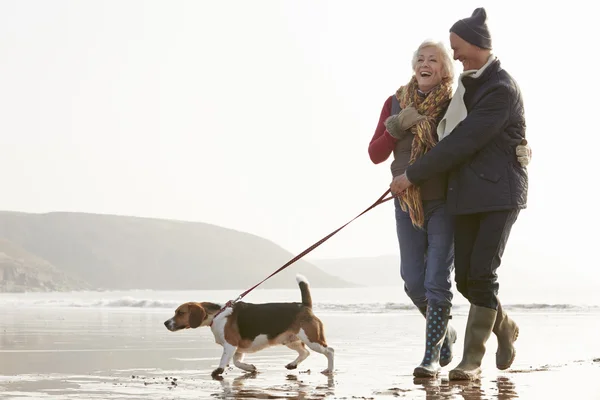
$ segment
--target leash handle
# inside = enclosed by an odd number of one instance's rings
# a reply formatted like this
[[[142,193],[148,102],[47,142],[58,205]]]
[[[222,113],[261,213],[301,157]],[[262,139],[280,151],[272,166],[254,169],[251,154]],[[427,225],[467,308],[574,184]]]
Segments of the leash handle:
[[[237,299],[228,301],[219,313],[226,308],[232,306],[239,301],[249,293],[270,278],[297,261],[312,251],[333,236],[352,222],[361,216],[377,206],[391,200],[396,196],[385,197],[392,192],[388,189],[370,206],[348,222],[324,237],[293,258],[281,267],[261,281],[256,284],[239,295]]]

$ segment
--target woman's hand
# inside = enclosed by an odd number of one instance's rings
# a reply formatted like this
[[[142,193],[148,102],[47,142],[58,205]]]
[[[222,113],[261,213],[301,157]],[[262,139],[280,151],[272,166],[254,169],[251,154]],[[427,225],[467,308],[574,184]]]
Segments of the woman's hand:
[[[418,113],[414,107],[410,106],[402,110],[401,110],[399,114],[393,115],[389,117],[385,120],[385,124],[386,128],[390,135],[396,139],[400,139],[408,133],[409,129],[421,120],[426,118],[426,117]]]
[[[532,152],[530,147],[528,144],[526,139],[523,139],[521,143],[521,144],[516,147],[516,153],[517,159],[521,166],[524,168],[530,163],[532,155]]]

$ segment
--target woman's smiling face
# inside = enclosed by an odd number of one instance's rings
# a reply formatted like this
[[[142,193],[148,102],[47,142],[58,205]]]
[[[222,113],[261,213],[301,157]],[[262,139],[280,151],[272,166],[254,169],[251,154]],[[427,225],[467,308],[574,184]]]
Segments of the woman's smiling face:
[[[420,50],[417,56],[417,59],[414,70],[419,89],[424,92],[428,92],[439,84],[444,77],[443,74],[443,66],[439,54],[438,49],[432,46],[433,47],[426,47]]]

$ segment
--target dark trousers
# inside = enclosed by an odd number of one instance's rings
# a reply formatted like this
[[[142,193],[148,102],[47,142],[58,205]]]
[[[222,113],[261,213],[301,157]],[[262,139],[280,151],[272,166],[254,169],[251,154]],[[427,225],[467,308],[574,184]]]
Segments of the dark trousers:
[[[454,217],[448,214],[443,200],[424,201],[423,205],[425,217],[424,228],[420,229],[413,226],[408,212],[404,212],[401,208],[398,200],[395,198],[395,207],[396,226],[401,258],[401,275],[403,279],[405,291],[417,307],[426,307],[428,303],[450,305],[453,297],[451,289],[451,275],[454,258],[454,243],[453,239],[454,229]]]
[[[501,260],[511,229],[517,218],[520,210],[514,209],[512,210],[489,212],[465,215],[457,215],[455,221],[455,278],[457,290],[474,305],[493,309],[497,309],[498,305],[497,295],[499,286],[496,271],[501,264]]]

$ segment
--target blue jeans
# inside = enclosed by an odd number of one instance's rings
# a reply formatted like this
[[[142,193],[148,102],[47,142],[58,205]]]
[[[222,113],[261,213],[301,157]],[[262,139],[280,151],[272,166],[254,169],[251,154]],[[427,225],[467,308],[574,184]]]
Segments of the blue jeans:
[[[404,212],[401,208],[398,199],[394,199],[395,207],[396,225],[401,257],[401,275],[406,293],[417,307],[426,307],[428,303],[451,305],[453,296],[451,288],[451,273],[453,269],[454,257],[454,217],[448,214],[444,200],[423,201],[425,220],[422,230],[413,226],[408,212]]]

